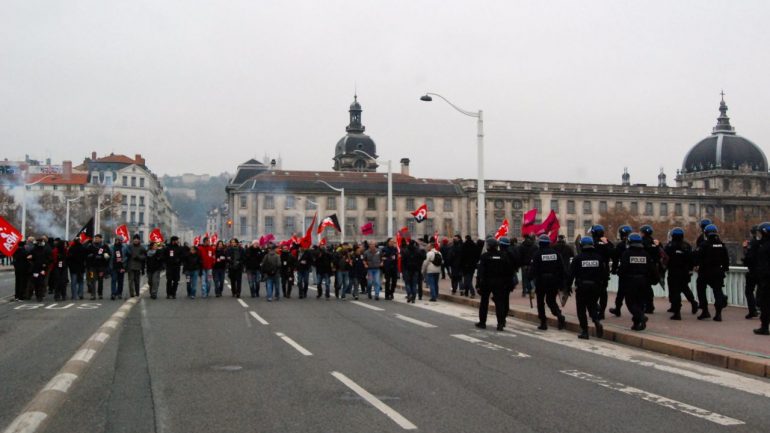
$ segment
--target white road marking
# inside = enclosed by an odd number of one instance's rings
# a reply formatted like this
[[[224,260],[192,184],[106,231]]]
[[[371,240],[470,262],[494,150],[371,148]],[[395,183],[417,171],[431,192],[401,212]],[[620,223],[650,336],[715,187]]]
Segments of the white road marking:
[[[382,308],[374,306],[358,301],[350,301],[351,304],[353,304],[376,311],[386,311]]]
[[[43,389],[43,391],[57,391],[61,392],[66,393],[72,384],[78,377],[77,375],[70,373],[60,373],[48,382],[48,383]]]
[[[93,357],[97,352],[93,349],[82,349],[77,352],[73,356],[69,361],[81,361],[86,363],[90,362]]]
[[[724,426],[741,425],[746,423],[739,420],[722,415],[697,407],[652,393],[620,383],[609,381],[594,375],[576,370],[563,370],[561,373],[605,387],[652,403],[688,414]]]
[[[700,381],[713,384],[763,397],[770,398],[770,382],[750,378],[724,369],[714,368],[695,362],[675,358],[610,342],[594,339],[586,341],[577,339],[573,333],[557,332],[535,332],[536,325],[509,317],[508,328],[520,336],[530,337],[608,358],[627,362],[640,366],[654,369]],[[470,322],[477,322],[477,316],[468,313],[477,309],[463,305],[445,302],[426,308],[419,304],[412,304],[415,306]],[[396,300],[405,304],[405,301]]]
[[[395,314],[395,317],[401,320],[420,326],[426,328],[435,328],[438,326],[425,322],[406,316],[404,316],[400,314]]]
[[[3,433],[31,433],[36,431],[41,424],[48,416],[45,412],[34,411],[32,412],[26,412],[17,417],[14,421]]]
[[[111,329],[116,329],[118,325],[118,322],[114,320],[109,320],[103,324],[102,327],[113,328]]]
[[[278,336],[287,343],[294,348],[303,355],[306,356],[312,356],[312,353],[300,345],[292,339],[284,334],[277,331],[276,335]]]
[[[237,301],[245,308],[249,308],[248,304],[246,302],[239,298],[237,298]]]
[[[110,335],[106,333],[102,332],[97,332],[97,333],[93,335],[90,339],[91,340],[96,341],[101,343],[105,343],[110,337]]]
[[[249,314],[246,312],[244,312],[244,318],[247,324],[247,327],[252,327],[252,326],[251,322],[249,318]]]
[[[453,334],[452,337],[477,345],[484,348],[496,351],[502,351],[509,352],[512,357],[519,358],[529,358],[530,355],[502,346],[483,340],[472,337],[468,335],[460,334]]]
[[[343,374],[335,371],[330,373],[337,379],[370,404],[387,416],[402,428],[406,430],[414,430],[418,427],[412,423],[407,419],[363,388]]]
[[[116,311],[113,316],[119,318],[125,318],[126,316],[126,312],[124,311]]]
[[[265,319],[260,316],[255,312],[254,311],[250,311],[249,314],[253,317],[259,322],[263,325],[269,325],[269,324]]]

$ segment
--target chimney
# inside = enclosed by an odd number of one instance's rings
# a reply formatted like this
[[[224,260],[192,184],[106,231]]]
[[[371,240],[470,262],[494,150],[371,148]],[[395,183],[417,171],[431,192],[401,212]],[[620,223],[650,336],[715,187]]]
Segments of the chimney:
[[[94,151],[92,151],[91,156],[91,161],[95,161],[97,158],[97,153]]]
[[[63,179],[68,180],[71,178],[72,172],[72,161],[63,161],[62,167],[64,168],[62,169],[63,175]]]
[[[135,154],[135,162],[137,165],[141,165],[144,166],[145,164],[145,159],[140,155],[142,154]]]
[[[409,176],[409,167],[410,159],[406,158],[402,158],[400,161],[401,165],[401,174],[407,176]]]

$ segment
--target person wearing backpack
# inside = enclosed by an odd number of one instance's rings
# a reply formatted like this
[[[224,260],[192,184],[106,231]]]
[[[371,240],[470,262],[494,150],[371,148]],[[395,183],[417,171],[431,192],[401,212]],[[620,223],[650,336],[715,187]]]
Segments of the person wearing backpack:
[[[434,243],[430,242],[428,246],[428,252],[422,266],[422,272],[426,277],[426,281],[430,291],[430,302],[436,302],[438,295],[438,280],[441,270],[441,266],[443,263],[443,257],[439,251],[435,247]]]

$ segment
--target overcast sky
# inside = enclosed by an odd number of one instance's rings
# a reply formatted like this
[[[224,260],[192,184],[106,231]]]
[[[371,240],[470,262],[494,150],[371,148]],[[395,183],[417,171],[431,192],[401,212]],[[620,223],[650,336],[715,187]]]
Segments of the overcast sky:
[[[426,91],[440,93],[467,110],[485,110],[486,178],[618,183],[625,165],[634,183],[655,183],[659,168],[664,166],[671,182],[689,148],[709,134],[716,121],[720,89],[725,90],[733,127],[767,151],[770,140],[770,1],[688,1],[428,1],[102,0],[0,0],[0,156],[18,160],[28,152],[32,157],[80,160],[92,151],[145,155],[151,169],[160,174],[233,172],[247,158],[281,154],[285,169],[330,170],[336,141],[344,135],[355,85],[364,111],[362,120],[384,159],[411,158],[413,175],[420,177],[476,177],[475,120],[458,113],[442,101],[420,102],[418,97]]]

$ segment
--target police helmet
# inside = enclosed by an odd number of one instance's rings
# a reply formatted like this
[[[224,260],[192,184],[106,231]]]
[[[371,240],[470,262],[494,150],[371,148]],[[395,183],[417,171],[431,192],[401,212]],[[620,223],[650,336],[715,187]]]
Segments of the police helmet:
[[[499,245],[502,247],[506,247],[510,246],[511,243],[509,238],[507,237],[501,237],[498,241]]]
[[[597,225],[593,225],[590,230],[590,232],[593,236],[600,237],[604,236],[605,230],[603,226],[598,224]]]
[[[761,234],[762,232],[763,237],[767,237],[770,233],[770,222],[764,222],[759,225],[758,230]]]
[[[538,243],[541,245],[549,245],[551,242],[549,235],[543,234],[538,237]]]
[[[631,227],[628,225],[623,225],[619,227],[618,231],[619,235],[624,236],[628,236],[633,231]]]
[[[641,245],[642,241],[642,238],[640,234],[636,233],[631,233],[633,234],[630,234],[628,239],[630,244],[637,244]]]
[[[594,246],[594,242],[592,237],[586,236],[581,238],[580,243],[581,248],[591,248]]]
[[[684,237],[684,231],[683,229],[679,227],[676,227],[671,230],[671,237],[680,239]]]
[[[714,236],[718,234],[718,228],[715,224],[710,224],[704,228],[704,233],[708,236]]]
[[[712,221],[709,219],[702,219],[700,222],[700,226],[701,230],[704,230],[707,226],[712,224]]]
[[[640,228],[641,233],[645,234],[646,235],[652,235],[653,233],[653,228],[649,225],[645,225]]]

